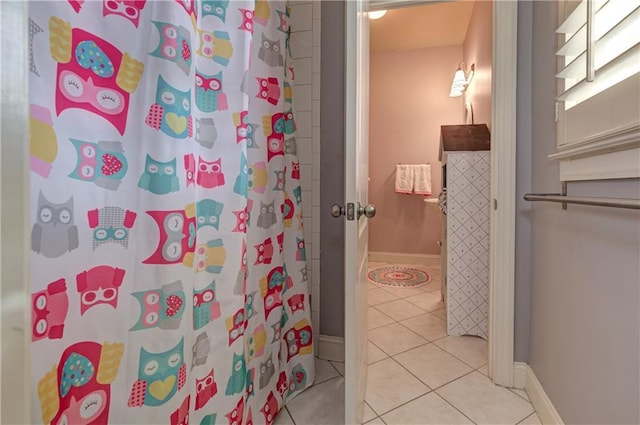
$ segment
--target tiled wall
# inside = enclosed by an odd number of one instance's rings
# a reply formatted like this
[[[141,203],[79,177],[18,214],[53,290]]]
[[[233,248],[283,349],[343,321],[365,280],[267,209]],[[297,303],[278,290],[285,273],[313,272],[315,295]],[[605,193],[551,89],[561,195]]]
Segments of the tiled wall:
[[[300,163],[303,204],[304,231],[306,244],[312,299],[312,317],[314,330],[319,330],[320,293],[319,289],[320,279],[320,10],[321,4],[319,0],[311,1],[294,0],[290,2],[291,8],[291,33],[290,46],[295,69],[294,92],[294,114],[297,126],[297,134],[298,154]]]

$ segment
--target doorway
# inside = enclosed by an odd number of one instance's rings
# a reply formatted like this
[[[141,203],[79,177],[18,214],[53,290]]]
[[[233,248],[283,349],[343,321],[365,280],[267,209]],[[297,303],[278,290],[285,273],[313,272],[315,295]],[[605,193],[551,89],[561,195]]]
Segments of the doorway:
[[[491,169],[490,218],[491,222],[490,239],[491,248],[490,252],[489,349],[488,373],[494,383],[512,388],[514,381],[513,344],[514,316],[514,297],[515,193],[515,161],[516,77],[517,2],[495,2],[493,13],[493,46],[491,98],[492,148],[490,156]],[[348,49],[367,44],[368,40],[361,41],[347,37]],[[347,20],[347,29],[355,26],[356,16],[352,11],[351,20]],[[346,322],[361,320],[349,314],[352,307],[348,305]],[[353,63],[347,66],[347,81],[351,78],[349,72],[354,72]],[[349,382],[346,382],[347,400],[351,391]],[[393,5],[412,3],[417,2],[394,2]],[[346,257],[347,269],[350,263],[348,251]],[[346,168],[353,167],[354,162],[347,162]],[[351,282],[346,281],[346,290],[349,291]],[[347,364],[357,359],[346,358]],[[346,7],[355,10],[357,6]],[[347,337],[347,346],[351,338]],[[354,61],[347,56],[347,61]],[[375,3],[381,8],[385,6]]]
[[[459,334],[452,323],[459,324],[455,307],[448,321],[444,303],[446,260],[440,261],[441,245],[447,231],[445,221],[446,201],[439,204],[437,198],[445,190],[439,152],[441,125],[486,124],[491,128],[492,2],[443,2],[434,4],[411,4],[406,7],[390,9],[382,18],[370,20],[369,146],[369,201],[377,206],[378,214],[370,224],[369,238],[368,381],[364,422],[378,415],[385,421],[403,421],[404,404],[432,392],[427,398],[455,416],[465,410],[446,394],[461,379],[488,380],[487,308],[488,256],[488,189],[485,190],[485,216],[482,236],[474,237],[479,262],[477,280],[483,274],[485,287],[474,293],[480,302],[466,313],[465,322],[470,322],[468,334],[482,335],[485,339]],[[458,67],[465,73],[464,93],[454,97],[450,94],[454,75]],[[408,185],[397,179],[404,167],[426,173],[427,179],[416,178]],[[449,268],[450,275],[458,272],[457,265]],[[488,188],[489,169],[483,174]],[[472,77],[470,67],[478,74]]]

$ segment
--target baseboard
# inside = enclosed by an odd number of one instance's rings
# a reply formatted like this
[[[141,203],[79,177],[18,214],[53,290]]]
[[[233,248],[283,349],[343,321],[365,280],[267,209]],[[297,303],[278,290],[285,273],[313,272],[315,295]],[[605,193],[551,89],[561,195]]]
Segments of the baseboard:
[[[559,425],[563,425],[564,423],[535,374],[531,367],[527,363],[514,362],[514,387],[522,389],[524,388],[542,424]]]
[[[368,260],[374,262],[382,262],[412,264],[426,264],[428,259],[440,259],[440,255],[430,254],[397,253],[393,252],[381,252],[369,251],[368,256]]]
[[[527,381],[527,371],[529,367],[527,363],[521,362],[514,362],[513,380],[514,380],[513,384],[514,388],[520,389],[521,390],[525,390]]]
[[[318,338],[319,349],[318,352],[318,356],[320,359],[340,362],[345,362],[345,352],[344,339],[343,337],[339,337],[324,335],[319,335]]]

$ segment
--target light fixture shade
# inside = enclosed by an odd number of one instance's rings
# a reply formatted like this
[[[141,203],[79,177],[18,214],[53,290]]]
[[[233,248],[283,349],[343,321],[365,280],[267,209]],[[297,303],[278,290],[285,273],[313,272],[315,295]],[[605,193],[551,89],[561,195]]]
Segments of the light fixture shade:
[[[475,66],[476,65],[472,64],[470,69],[468,79],[462,67],[465,62],[460,62],[459,66],[454,75],[449,96],[450,97],[458,97],[462,95],[466,89],[470,82],[473,77]]]
[[[463,86],[467,83],[466,78],[464,71],[460,68],[458,68],[455,73],[452,84],[452,86]]]
[[[368,15],[369,19],[373,19],[373,20],[381,18],[387,13],[387,10],[380,10],[376,11],[372,11],[368,12]]]

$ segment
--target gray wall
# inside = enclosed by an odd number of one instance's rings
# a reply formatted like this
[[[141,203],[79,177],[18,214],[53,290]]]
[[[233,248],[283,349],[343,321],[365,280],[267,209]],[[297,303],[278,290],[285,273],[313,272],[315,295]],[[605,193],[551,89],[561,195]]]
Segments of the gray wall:
[[[329,214],[332,203],[344,204],[344,53],[344,3],[336,1],[327,1],[322,3],[321,14],[321,53],[321,163],[320,226],[321,230],[320,241],[321,258],[320,263],[320,333],[324,335],[344,336],[344,219],[335,219]]]
[[[609,423],[640,423],[640,268],[640,216],[639,212],[583,206],[571,206],[564,212],[558,204],[537,203],[531,207],[531,299],[529,363],[565,423],[596,424]],[[532,6],[533,31],[532,72],[532,150],[532,190],[543,192],[559,192],[558,165],[546,157],[555,149],[555,127],[553,109],[555,85],[555,36],[553,31],[556,21],[555,2],[536,2]],[[569,183],[569,195],[639,198],[640,194],[640,180]],[[519,82],[526,82],[526,70],[521,70]],[[526,107],[526,99],[520,97],[518,107]]]
[[[516,226],[515,269],[514,361],[527,362],[529,350],[530,294],[531,270],[531,233],[530,212],[531,204],[523,199],[524,194],[530,192],[531,186],[531,93],[531,61],[532,27],[531,16],[532,6],[531,2],[522,2],[518,4],[517,87],[517,102],[516,189]]]

